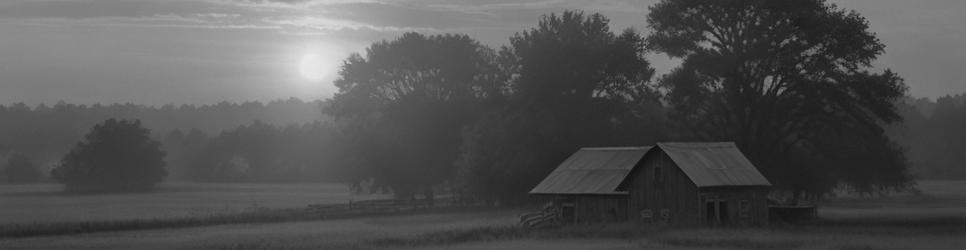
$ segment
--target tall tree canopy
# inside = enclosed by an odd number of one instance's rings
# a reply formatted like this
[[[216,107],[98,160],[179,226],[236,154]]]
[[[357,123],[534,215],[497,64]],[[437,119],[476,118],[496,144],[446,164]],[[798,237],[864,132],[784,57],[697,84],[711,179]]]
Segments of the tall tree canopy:
[[[497,53],[465,35],[448,34],[427,36],[416,33],[407,33],[395,40],[375,43],[368,48],[366,56],[354,55],[347,59],[335,83],[339,90],[327,112],[343,120],[349,133],[355,135],[356,151],[365,162],[361,164],[358,178],[375,178],[377,183],[391,187],[400,196],[409,196],[419,188],[431,196],[431,187],[452,176],[452,164],[458,152],[458,144],[462,127],[473,119],[472,105],[478,98],[496,95],[502,90],[492,82],[500,80],[495,62]]]
[[[801,193],[825,193],[840,182],[859,192],[905,187],[910,183],[905,160],[901,152],[883,133],[882,125],[901,120],[894,103],[905,94],[906,88],[901,78],[891,71],[873,72],[870,64],[884,51],[884,45],[868,29],[867,21],[857,13],[844,10],[822,0],[775,1],[765,0],[705,1],[701,0],[664,0],[651,7],[648,20],[653,32],[647,39],[652,49],[683,60],[683,64],[661,80],[668,93],[666,99],[674,109],[672,118],[684,127],[684,134],[693,139],[712,140],[733,140],[778,187]]]
[[[461,180],[468,192],[482,199],[512,202],[524,197],[527,191],[577,148],[588,146],[639,145],[653,143],[658,131],[657,93],[648,83],[654,72],[643,56],[644,45],[642,36],[630,29],[617,33],[611,31],[608,19],[599,14],[586,15],[578,11],[566,11],[560,15],[554,14],[543,16],[536,27],[510,37],[511,45],[503,50],[508,59],[503,67],[511,70],[515,77],[507,84],[507,102],[490,108],[483,117],[465,131],[461,156],[458,160]]]
[[[60,166],[52,170],[52,176],[57,180],[66,184],[66,190],[73,192],[117,192],[146,191],[151,189],[165,177],[167,173],[164,168],[166,164],[164,160],[165,152],[160,149],[160,143],[150,137],[150,130],[142,127],[139,120],[121,120],[109,119],[101,124],[95,125],[91,131],[67,154],[63,158]]]
[[[643,39],[638,33],[630,29],[618,34],[613,33],[609,26],[609,19],[599,14],[585,15],[578,11],[566,11],[560,15],[552,14],[541,18],[536,28],[516,34],[510,38],[511,50],[518,59],[520,78],[513,85],[514,92],[520,97],[562,106],[565,102],[584,102],[597,98],[633,102],[650,96],[644,96],[653,93],[647,84],[654,72],[643,56]]]

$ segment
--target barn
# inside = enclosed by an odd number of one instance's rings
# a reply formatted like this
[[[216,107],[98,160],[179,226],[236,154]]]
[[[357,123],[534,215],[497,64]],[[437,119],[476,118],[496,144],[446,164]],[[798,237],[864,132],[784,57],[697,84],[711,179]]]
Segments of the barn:
[[[767,193],[771,185],[731,141],[708,143],[659,143],[652,147],[626,147],[582,148],[564,161],[529,193],[533,195],[543,196],[551,200],[562,221],[572,223],[614,222],[618,221],[659,222],[682,225],[758,225],[768,223]]]

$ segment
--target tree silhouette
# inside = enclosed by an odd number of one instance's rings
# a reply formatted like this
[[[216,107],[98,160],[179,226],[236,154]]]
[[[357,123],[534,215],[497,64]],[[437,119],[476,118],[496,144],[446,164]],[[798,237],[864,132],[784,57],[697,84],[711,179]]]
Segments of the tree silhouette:
[[[455,161],[459,167],[458,182],[468,195],[482,200],[514,203],[526,200],[526,192],[570,154],[582,146],[645,145],[654,143],[657,135],[661,135],[659,94],[648,84],[653,72],[643,55],[644,47],[643,38],[632,29],[617,33],[610,31],[608,19],[599,14],[586,15],[578,11],[566,11],[559,15],[554,14],[543,16],[536,27],[510,37],[511,47],[504,49],[512,66],[503,65],[516,76],[507,86],[507,102],[487,108],[486,115],[464,131],[460,157]]]
[[[647,19],[653,32],[647,39],[652,49],[683,60],[683,64],[661,80],[668,92],[667,101],[673,108],[672,116],[688,138],[706,140],[733,140],[778,187],[802,193],[824,193],[841,181],[856,191],[869,192],[886,188],[904,188],[910,183],[905,160],[900,150],[884,135],[882,125],[901,120],[894,103],[904,96],[906,88],[901,78],[891,71],[871,72],[871,64],[885,47],[868,29],[867,21],[857,13],[843,10],[822,0],[792,1],[747,0],[732,1],[664,0],[652,7]]]
[[[41,181],[45,177],[35,162],[25,155],[18,153],[14,153],[8,158],[6,163],[3,168],[8,182],[11,183],[29,183]]]
[[[496,53],[467,36],[450,34],[427,36],[416,33],[407,33],[395,40],[375,43],[368,48],[365,56],[354,55],[347,59],[335,83],[339,90],[326,112],[341,119],[354,139],[355,151],[366,163],[360,163],[357,179],[375,178],[378,183],[389,186],[401,198],[411,197],[418,190],[426,191],[428,199],[432,197],[432,186],[440,183],[453,175],[452,164],[457,154],[461,128],[474,118],[471,105],[476,99],[498,92],[493,86]]]
[[[139,120],[122,120],[108,119],[101,124],[95,125],[91,131],[68,153],[62,158],[61,165],[52,171],[52,177],[66,185],[66,190],[72,192],[119,192],[146,191],[150,190],[166,176],[164,156],[165,152],[160,149],[161,144],[150,137],[150,130],[143,128]]]
[[[647,131],[646,123],[641,123],[645,109],[656,106],[659,96],[649,83],[654,71],[644,57],[644,40],[636,31],[629,29],[617,34],[610,30],[608,19],[600,14],[585,15],[579,11],[565,11],[560,15],[552,14],[541,18],[536,27],[510,37],[511,53],[516,56],[518,78],[509,85],[516,110],[531,110],[538,113],[547,113],[555,124],[551,127],[558,128],[553,140],[564,140],[564,151],[572,151],[574,146],[603,143],[600,140],[633,137],[625,133],[636,133],[644,130],[647,134],[655,134],[655,130]]]

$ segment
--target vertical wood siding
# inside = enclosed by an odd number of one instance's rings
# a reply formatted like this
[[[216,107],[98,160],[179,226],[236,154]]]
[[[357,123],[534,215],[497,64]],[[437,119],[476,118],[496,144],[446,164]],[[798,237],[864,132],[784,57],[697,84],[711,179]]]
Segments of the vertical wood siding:
[[[577,223],[588,223],[626,221],[649,223],[660,223],[665,222],[678,225],[696,225],[705,224],[708,220],[707,201],[724,201],[727,214],[722,216],[728,220],[721,224],[732,225],[762,225],[768,223],[767,187],[749,187],[745,186],[698,188],[684,172],[661,150],[652,150],[643,158],[619,187],[617,191],[627,191],[628,195],[569,195],[576,205],[574,212]],[[747,202],[746,211],[742,212],[742,201]],[[644,216],[649,213],[649,218]],[[716,211],[710,211],[712,215]]]
[[[717,187],[713,188],[705,188],[701,190],[701,195],[702,203],[709,201],[725,201],[727,206],[726,210],[728,213],[725,217],[729,220],[720,223],[727,225],[764,225],[768,223],[768,207],[766,195],[768,191],[761,187]],[[744,200],[748,205],[746,214],[742,214],[741,204]],[[706,206],[700,206],[702,218],[701,221],[705,221],[704,215],[707,213]]]
[[[577,223],[614,222],[627,221],[627,195],[582,195],[576,197],[576,207]]]
[[[626,187],[629,194],[628,210],[630,219],[635,221],[652,222],[662,222],[666,220],[663,214],[667,214],[667,223],[688,225],[699,223],[698,191],[696,186],[691,181],[671,160],[663,151],[657,150],[646,155],[639,165],[631,173],[626,181]],[[645,211],[650,211],[651,218],[644,218]],[[655,183],[656,178],[660,178],[659,183]],[[654,176],[655,173],[663,176]],[[654,170],[660,168],[659,172]]]
[[[742,225],[759,225],[766,224],[768,220],[767,208],[766,189],[761,187],[728,187],[699,189],[683,171],[661,150],[656,150],[644,156],[639,166],[635,167],[622,187],[629,192],[628,201],[628,218],[633,221],[652,222],[663,222],[662,210],[667,212],[667,223],[682,225],[693,225],[704,224],[707,220],[706,202],[710,200],[723,200],[727,206],[726,210],[728,214],[724,216],[729,220],[723,224]],[[741,200],[746,200],[748,205],[746,214],[741,213]],[[644,218],[645,211],[649,211],[651,218]],[[655,183],[655,177],[664,179],[659,183]],[[658,167],[661,171],[654,171]],[[659,174],[664,176],[653,176]]]

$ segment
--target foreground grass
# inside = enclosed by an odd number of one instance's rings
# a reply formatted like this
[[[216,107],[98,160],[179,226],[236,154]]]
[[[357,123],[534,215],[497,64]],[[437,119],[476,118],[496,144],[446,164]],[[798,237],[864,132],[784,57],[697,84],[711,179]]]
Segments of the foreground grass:
[[[441,231],[455,230],[512,225],[515,221],[516,210],[440,213],[396,216],[367,217],[350,219],[272,223],[233,224],[201,227],[89,233],[85,234],[0,239],[0,249],[364,249],[376,247],[369,242],[376,239],[416,237]]]
[[[357,237],[351,242],[321,242],[310,239],[302,239],[296,243],[265,240],[204,245],[200,248],[231,249],[368,249],[375,248],[398,249],[639,249],[644,248],[655,249],[961,249],[966,243],[961,237],[966,229],[966,223],[961,218],[949,221],[929,220],[922,221],[911,219],[902,222],[882,221],[869,221],[862,223],[855,221],[823,221],[810,225],[776,225],[758,228],[688,228],[635,224],[631,223],[572,226],[551,229],[529,230],[511,226],[486,226],[433,231],[384,237]],[[952,229],[937,235],[936,232]]]
[[[540,230],[527,230],[512,226],[515,211],[491,211],[485,212],[417,215],[306,222],[230,225],[188,228],[113,232],[0,240],[0,249],[126,249],[134,248],[181,249],[517,249],[794,249],[962,249],[966,244],[966,225],[962,218],[941,218],[859,221],[823,221],[810,225],[776,225],[760,228],[682,228],[628,224],[608,224],[577,226]]]
[[[129,220],[73,222],[45,223],[15,224],[0,225],[0,238],[15,238],[105,232],[139,230],[181,228],[211,226],[231,224],[281,223],[286,222],[360,218],[364,217],[368,218],[420,214],[435,214],[476,211],[488,208],[472,207],[439,207],[389,213],[378,211],[354,211],[338,214],[324,214],[307,210],[302,208],[276,209],[264,208],[238,213],[172,218],[139,219]]]
[[[262,210],[229,214],[218,214],[203,216],[172,218],[138,219],[128,220],[98,221],[63,222],[45,223],[12,224],[0,225],[0,238],[6,238],[29,237],[100,232],[138,230],[194,227],[227,224],[281,222],[315,220],[326,219],[322,215],[314,213],[308,213],[301,209],[264,209]]]
[[[775,224],[759,228],[690,228],[627,224],[608,224],[573,226],[546,230],[523,230],[514,226],[519,210],[472,211],[324,220],[273,218],[284,223],[246,223],[131,230],[123,229],[93,233],[0,239],[0,249],[374,249],[655,249],[965,249],[966,237],[966,182],[937,182],[922,186],[923,195],[899,195],[887,197],[844,197],[828,202],[819,211],[822,220],[808,225],[791,225]]]
[[[62,185],[50,183],[46,184],[0,184],[0,225],[13,224],[55,223],[73,222],[172,219],[188,217],[206,217],[215,215],[243,213],[262,208],[279,209],[301,207],[311,204],[345,204],[352,200],[385,198],[385,195],[352,195],[344,184],[328,183],[275,184],[255,183],[198,183],[172,182],[161,184],[156,192],[146,193],[93,194],[81,195],[63,193]]]
[[[852,220],[848,221],[825,220],[809,225],[775,225],[758,228],[688,228],[626,224],[575,226],[542,230],[525,230],[513,227],[482,228],[436,232],[408,238],[389,238],[369,241],[369,246],[390,248],[489,249],[638,249],[642,248],[675,249],[961,249],[966,246],[966,219],[957,218],[926,218],[922,220],[911,218],[896,221],[887,219],[863,221]]]

